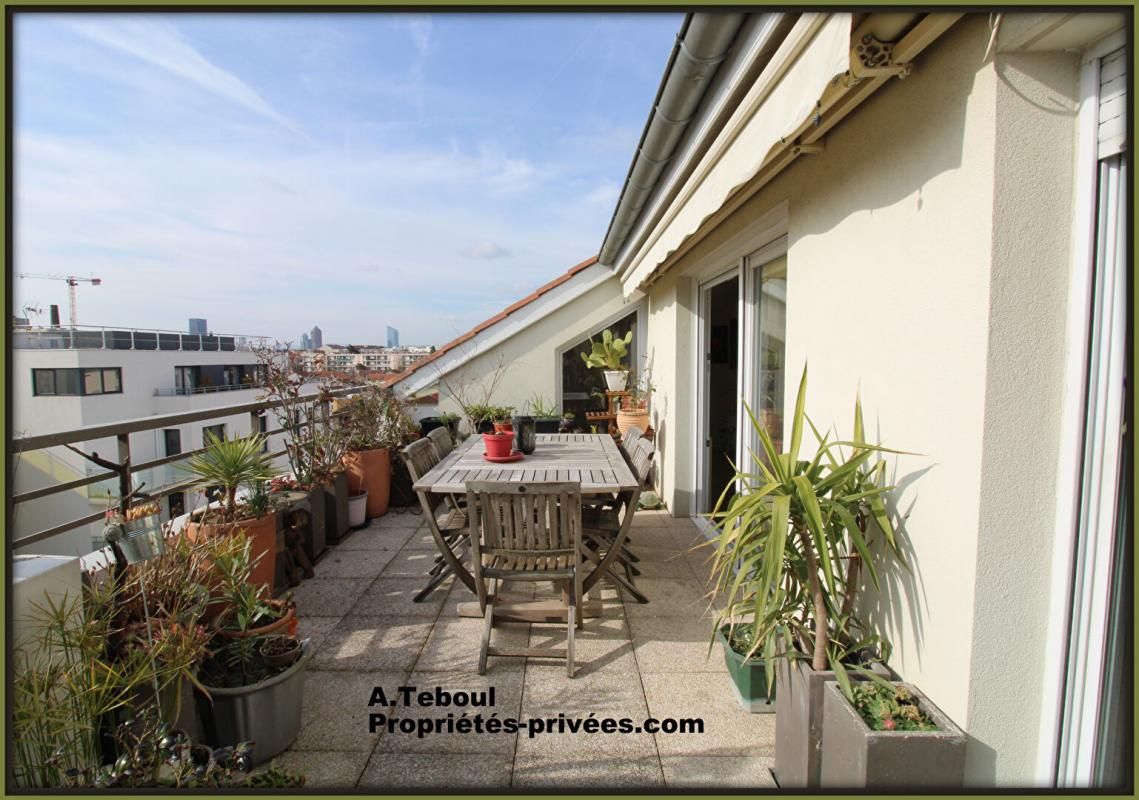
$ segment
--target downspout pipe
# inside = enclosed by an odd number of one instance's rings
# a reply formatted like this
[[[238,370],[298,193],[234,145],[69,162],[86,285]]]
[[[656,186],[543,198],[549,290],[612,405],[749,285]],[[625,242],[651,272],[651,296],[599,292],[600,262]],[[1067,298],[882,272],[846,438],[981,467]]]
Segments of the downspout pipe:
[[[689,13],[682,24],[648,119],[599,254],[599,262],[611,266],[673,155],[720,65],[727,55],[747,15],[742,13]]]

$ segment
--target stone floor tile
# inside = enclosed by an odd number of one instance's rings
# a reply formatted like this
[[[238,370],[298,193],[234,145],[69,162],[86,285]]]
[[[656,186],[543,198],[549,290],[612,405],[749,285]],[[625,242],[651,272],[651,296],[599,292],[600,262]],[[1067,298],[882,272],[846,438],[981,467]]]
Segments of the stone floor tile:
[[[523,674],[519,672],[491,672],[481,677],[473,667],[463,672],[415,672],[408,679],[406,685],[417,687],[417,691],[434,691],[436,687],[451,693],[460,692],[475,693],[486,692],[493,686],[495,695],[493,706],[468,707],[434,705],[426,707],[398,705],[387,709],[386,714],[395,719],[440,720],[482,717],[485,722],[497,713],[497,719],[518,718],[522,694]],[[432,732],[421,737],[416,733],[397,732],[384,734],[377,747],[377,752],[458,753],[490,753],[507,756],[514,754],[516,734],[504,731],[493,733],[479,733],[472,729],[469,733],[449,732]]]
[[[388,550],[397,551],[402,548],[414,533],[414,529],[404,528],[382,528],[378,526],[370,526],[363,529],[351,532],[333,547],[333,551],[358,550]]]
[[[712,640],[713,622],[706,619],[671,617],[658,617],[634,615],[629,621],[638,667],[641,674],[661,673],[708,672],[722,672],[726,670],[721,644],[715,642],[709,650]]]
[[[740,709],[734,696],[727,673],[685,673],[679,681],[676,674],[645,674],[641,675],[651,715],[656,718],[702,719],[705,731],[699,734],[655,734],[659,755],[774,756],[774,714],[751,714]]]
[[[310,614],[324,616],[342,616],[347,613],[372,583],[372,579],[350,578],[330,578],[326,579],[314,579],[303,581],[293,592],[299,615]]]
[[[510,786],[513,764],[513,755],[469,754],[452,754],[390,753],[377,751],[373,756],[360,780],[359,787],[392,790],[443,790],[506,789]]]
[[[382,516],[372,520],[371,525],[375,527],[386,528],[417,528],[425,522],[421,507],[417,505],[404,508],[398,508],[392,507]]]
[[[464,671],[477,668],[483,626],[482,620],[471,618],[441,618],[436,623],[415,665],[416,671]],[[493,644],[500,647],[527,647],[530,625],[526,623],[502,623],[495,626],[492,639]],[[488,663],[490,674],[504,672],[521,672],[525,667],[525,658],[496,658],[492,657]]]
[[[664,756],[660,759],[667,788],[716,789],[729,788],[778,789],[771,773],[775,758],[769,757],[727,756]]]
[[[638,758],[650,759],[659,764],[653,735],[639,730],[646,716],[642,706],[608,708],[595,711],[592,718],[598,720],[598,726],[611,717],[618,726],[625,719],[633,728],[631,733],[575,732],[569,732],[568,720],[583,720],[591,718],[588,711],[553,710],[542,712],[523,710],[521,718],[523,726],[518,735],[516,759],[540,757],[554,761],[564,758],[586,769],[590,764],[619,756],[622,764]],[[529,732],[530,719],[544,721],[532,737]],[[561,722],[562,715],[567,719],[566,723]]]
[[[431,532],[426,524],[420,529],[415,530],[413,534],[406,542],[405,547],[412,549],[428,550],[434,552],[438,552],[438,547]]]
[[[312,668],[320,670],[388,670],[411,671],[432,629],[432,621],[402,616],[346,616],[326,637],[313,659]]]
[[[321,645],[325,638],[339,623],[342,617],[312,616],[298,614],[298,629],[297,636],[302,639],[306,638],[310,639],[310,645],[315,653],[319,650]]]
[[[396,551],[375,549],[353,550],[344,550],[335,547],[315,568],[316,579],[341,578],[362,578],[373,579],[380,575],[389,562],[396,557]]]
[[[630,757],[626,754],[601,753],[583,760],[577,751],[568,750],[558,755],[521,755],[516,759],[512,786],[517,789],[538,788],[567,789],[581,788],[596,789],[636,789],[643,788],[658,789],[665,786],[660,765],[656,757]]]
[[[276,760],[278,765],[289,770],[302,773],[306,776],[305,790],[310,791],[325,789],[350,789],[355,787],[359,778],[363,771],[370,755],[368,751],[331,752],[292,750],[282,753]]]
[[[617,653],[610,659],[583,654],[577,660],[577,670],[573,679],[567,676],[564,661],[527,659],[526,680],[523,696],[523,712],[546,716],[551,712],[555,717],[559,712],[574,713],[606,712],[610,709],[639,709],[642,717],[647,710],[644,694],[630,645],[626,645],[627,651]],[[606,646],[611,643],[595,642],[595,646]]]
[[[421,578],[425,586],[428,579],[428,573],[435,564],[436,551],[404,547],[394,555],[383,571],[382,577],[402,577]]]
[[[369,733],[368,716],[374,709],[369,707],[368,702],[375,686],[382,686],[387,693],[406,683],[407,671],[377,671],[373,672],[308,670],[305,682],[301,732],[291,749],[306,751],[371,752],[381,733]]]
[[[359,599],[347,612],[350,616],[403,616],[422,619],[435,619],[444,603],[445,595],[441,592],[433,592],[420,603],[412,602],[414,598],[426,584],[426,580],[421,578],[394,578],[380,577],[361,595]]]
[[[643,578],[638,580],[636,586],[650,601],[644,604],[633,601],[625,601],[625,608],[627,616],[702,618],[709,608],[709,601],[700,583],[695,580],[660,578]]]

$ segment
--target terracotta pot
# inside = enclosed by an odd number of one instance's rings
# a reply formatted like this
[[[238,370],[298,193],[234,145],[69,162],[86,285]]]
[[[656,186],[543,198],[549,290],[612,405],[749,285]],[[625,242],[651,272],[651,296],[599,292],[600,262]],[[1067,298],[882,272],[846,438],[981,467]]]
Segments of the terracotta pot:
[[[342,459],[349,477],[349,491],[366,491],[368,495],[366,513],[369,518],[381,517],[388,510],[391,484],[391,462],[389,449],[380,449],[348,452]]]
[[[214,620],[213,627],[218,636],[224,639],[238,639],[265,636],[271,634],[280,634],[295,635],[298,624],[295,612],[295,605],[281,600],[271,600],[266,604],[282,613],[280,617],[275,621],[265,625],[245,631],[226,630],[222,627],[225,621],[224,616]]]
[[[494,422],[493,425],[495,433],[513,433],[514,429],[512,420],[507,422]]]
[[[193,542],[218,536],[231,535],[239,530],[244,531],[251,544],[251,559],[255,560],[251,576],[250,583],[264,587],[269,597],[275,593],[275,582],[277,547],[277,515],[273,513],[254,520],[242,520],[230,523],[217,524],[189,521],[185,527],[185,535]]]
[[[486,456],[493,458],[502,458],[509,457],[512,451],[514,439],[513,433],[494,433],[492,434],[483,434],[484,445],[486,450]]]
[[[623,437],[626,435],[630,427],[635,426],[641,429],[642,433],[649,428],[649,413],[647,409],[637,409],[635,410],[618,410],[616,417],[616,424]]]

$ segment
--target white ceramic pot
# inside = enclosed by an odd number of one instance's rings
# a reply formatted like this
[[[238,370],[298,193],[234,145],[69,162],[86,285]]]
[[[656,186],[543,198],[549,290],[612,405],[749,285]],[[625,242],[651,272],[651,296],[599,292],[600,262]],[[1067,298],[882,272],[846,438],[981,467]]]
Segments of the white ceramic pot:
[[[605,370],[604,374],[609,391],[623,391],[626,387],[628,375],[628,370]]]
[[[359,527],[364,525],[366,521],[366,512],[368,493],[364,492],[358,495],[348,497],[348,511],[349,527],[354,528]]]

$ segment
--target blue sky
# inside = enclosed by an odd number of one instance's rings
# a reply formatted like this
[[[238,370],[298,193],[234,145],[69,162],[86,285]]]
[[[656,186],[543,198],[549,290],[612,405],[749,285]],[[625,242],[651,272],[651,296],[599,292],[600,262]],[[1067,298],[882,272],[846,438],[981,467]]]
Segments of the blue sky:
[[[383,342],[386,324],[400,328],[402,342],[442,344],[598,250],[681,20],[681,14],[368,14],[151,14],[17,15],[14,42],[16,271],[101,277],[104,285],[79,287],[79,323],[182,329],[188,317],[206,317],[213,331],[260,334],[296,342],[301,331],[319,323],[328,342]],[[14,309],[58,303],[67,318],[65,284],[16,279]]]

